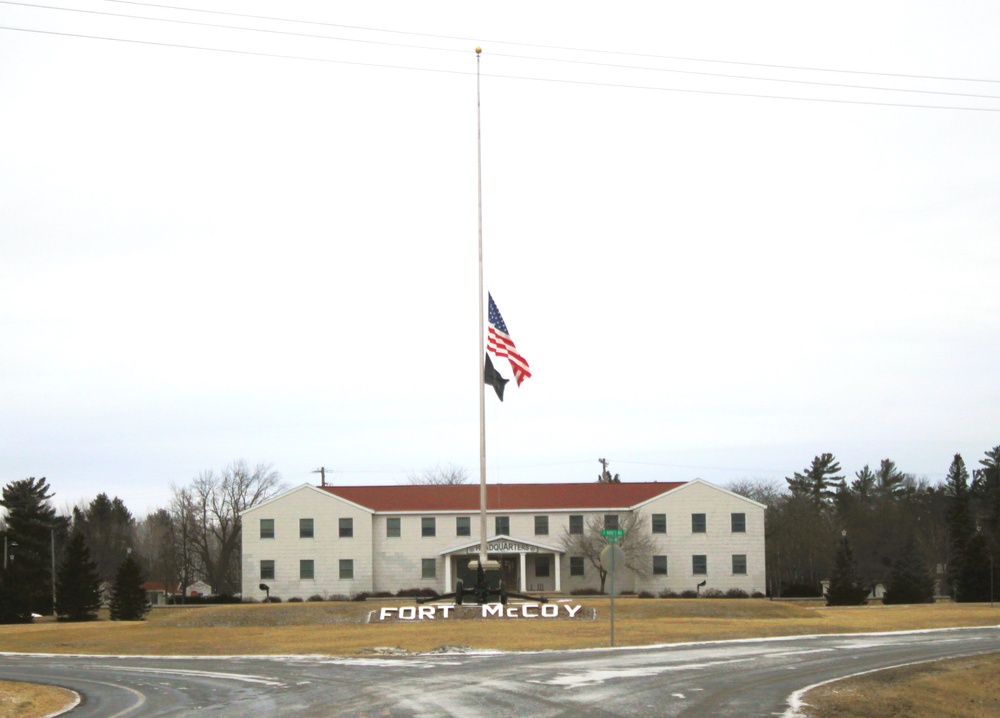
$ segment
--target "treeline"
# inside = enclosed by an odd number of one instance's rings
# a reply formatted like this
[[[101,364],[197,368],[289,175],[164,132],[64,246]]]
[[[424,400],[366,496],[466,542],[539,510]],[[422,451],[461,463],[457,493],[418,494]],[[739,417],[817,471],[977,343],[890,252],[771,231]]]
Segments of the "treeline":
[[[901,471],[891,459],[883,459],[877,467],[863,466],[849,480],[832,454],[817,455],[808,467],[781,481],[743,480],[731,483],[727,488],[766,505],[766,546],[768,589],[772,596],[819,596],[822,581],[842,577],[845,569],[867,591],[879,584],[888,587],[900,582],[904,567],[920,568],[938,595],[949,595],[959,601],[986,601],[1000,586],[1000,574],[991,579],[993,562],[1000,554],[1000,445],[986,452],[971,474],[960,454],[955,455],[944,483],[937,484]]]
[[[68,515],[58,515],[51,502],[55,495],[45,478],[14,481],[4,487],[0,507],[6,510],[0,525],[4,554],[0,577],[0,622],[30,620],[31,615],[94,615],[94,593],[115,608],[116,582],[125,565],[128,583],[155,581],[182,591],[195,580],[206,581],[216,594],[231,595],[240,591],[241,517],[243,511],[281,491],[280,478],[269,464],[259,463],[253,466],[240,459],[219,472],[204,471],[187,486],[172,486],[170,503],[137,520],[120,499],[101,494],[72,508]],[[60,582],[64,570],[70,578]]]

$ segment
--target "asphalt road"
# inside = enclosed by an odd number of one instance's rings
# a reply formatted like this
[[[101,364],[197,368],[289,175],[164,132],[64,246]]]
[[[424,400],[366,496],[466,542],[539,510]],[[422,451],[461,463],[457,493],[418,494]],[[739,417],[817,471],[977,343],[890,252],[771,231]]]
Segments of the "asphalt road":
[[[822,681],[881,668],[922,661],[1000,651],[1000,627],[939,630],[913,633],[823,636],[675,645],[661,647],[483,655],[458,654],[393,658],[272,657],[180,658],[67,656],[0,653],[0,679],[25,680],[69,687],[82,695],[82,702],[66,716],[70,718],[134,718],[149,716],[207,716],[313,718],[332,716],[506,718],[577,717],[642,715],[710,718],[794,715],[787,702],[794,691]]]

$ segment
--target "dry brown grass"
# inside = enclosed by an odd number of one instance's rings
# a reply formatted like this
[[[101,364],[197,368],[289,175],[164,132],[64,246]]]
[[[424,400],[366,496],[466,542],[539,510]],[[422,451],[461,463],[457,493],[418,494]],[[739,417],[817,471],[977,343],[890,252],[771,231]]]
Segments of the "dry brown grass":
[[[511,651],[604,647],[609,644],[610,623],[608,599],[582,598],[572,602],[597,609],[598,620],[529,620],[512,624],[501,619],[432,621],[408,623],[362,623],[368,613],[384,605],[401,606],[400,602],[257,604],[156,609],[142,622],[99,622],[71,624],[44,619],[29,625],[0,626],[0,647],[3,651],[135,655],[174,655],[303,654],[354,655],[384,646],[422,653],[445,645]],[[830,608],[818,604],[725,599],[683,600],[616,598],[615,642],[619,646],[812,634],[857,633],[1000,624],[1000,609],[983,604],[951,604]],[[873,713],[866,708],[873,698],[871,685],[856,694],[852,712],[814,713],[817,718],[864,715],[872,718],[936,716],[999,715],[995,701],[988,710],[965,713],[919,712],[937,702],[914,700],[913,712]],[[948,696],[971,687],[964,674],[945,670],[946,663],[937,668],[916,669],[900,675],[898,695],[907,694],[909,679],[933,681],[926,690]],[[828,695],[847,690],[844,682],[821,696],[810,694],[806,701],[826,707]],[[960,694],[970,707],[989,696],[988,691],[972,695]],[[867,679],[879,690],[891,684],[875,674]],[[995,674],[1000,659],[981,659]],[[864,694],[865,709],[860,712],[857,696]],[[886,707],[898,699],[894,693],[885,699]],[[29,712],[17,715],[29,718],[45,714]]]
[[[610,629],[608,600],[585,598],[577,603],[598,609],[597,621],[531,620],[531,630],[498,630],[498,619],[374,624],[360,623],[369,612],[385,605],[405,605],[398,602],[259,604],[156,609],[142,622],[57,623],[45,618],[31,625],[0,626],[0,646],[7,651],[68,653],[206,655],[247,654],[319,654],[350,655],[375,647],[397,647],[412,651],[426,651],[446,644],[511,651],[598,647],[608,645]],[[874,632],[967,625],[994,625],[1000,621],[1000,608],[993,610],[988,605],[943,603],[923,606],[833,608],[797,603],[724,599],[677,600],[616,598],[616,643],[621,646],[820,633]]]
[[[72,704],[75,700],[75,696],[67,690],[61,688],[25,683],[0,681],[0,716],[7,718],[36,718],[40,716],[50,715]]]
[[[1000,715],[1000,655],[993,655],[943,661],[884,671],[827,685],[808,693],[804,700],[812,705],[801,713],[810,718],[853,718],[860,715],[869,718],[979,718]]]

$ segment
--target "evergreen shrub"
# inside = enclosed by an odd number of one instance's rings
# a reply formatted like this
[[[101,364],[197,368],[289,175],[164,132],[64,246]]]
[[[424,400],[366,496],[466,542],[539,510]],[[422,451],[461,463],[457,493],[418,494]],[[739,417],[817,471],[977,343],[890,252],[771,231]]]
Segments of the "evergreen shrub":
[[[111,620],[139,621],[144,619],[150,608],[145,591],[142,587],[143,579],[139,565],[130,554],[119,567],[115,579],[110,604],[110,616]]]

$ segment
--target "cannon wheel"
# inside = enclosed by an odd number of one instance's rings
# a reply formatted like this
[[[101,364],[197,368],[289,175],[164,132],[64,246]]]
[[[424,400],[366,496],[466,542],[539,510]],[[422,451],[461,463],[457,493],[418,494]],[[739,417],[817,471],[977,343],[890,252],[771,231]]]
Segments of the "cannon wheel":
[[[456,582],[455,601],[455,605],[463,605],[464,582],[459,578]]]

